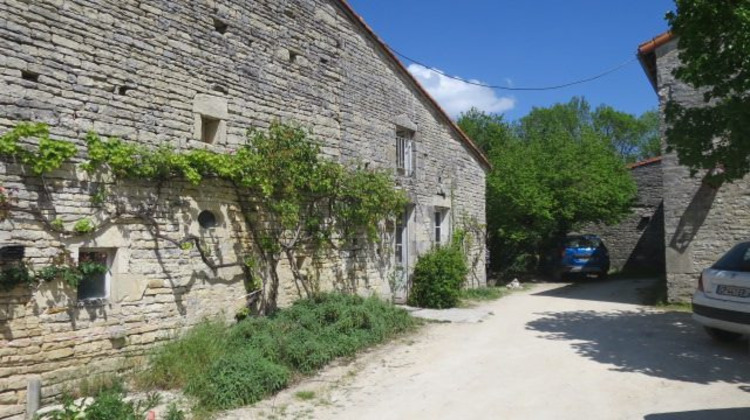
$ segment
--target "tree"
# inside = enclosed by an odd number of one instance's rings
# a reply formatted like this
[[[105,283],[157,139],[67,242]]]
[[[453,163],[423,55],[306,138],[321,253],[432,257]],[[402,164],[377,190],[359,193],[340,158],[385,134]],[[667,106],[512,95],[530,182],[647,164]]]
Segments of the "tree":
[[[661,142],[659,130],[659,117],[657,111],[649,111],[644,113],[639,117],[616,110],[610,106],[602,105],[595,110],[592,116],[594,128],[602,135],[608,138],[615,151],[624,162],[632,163],[661,155]]]
[[[750,59],[750,0],[676,0],[677,13],[668,13],[666,17],[674,34],[679,38],[679,56],[682,64],[674,71],[676,78],[703,92],[703,105],[696,107],[687,107],[672,99],[667,103],[665,114],[668,125],[667,134],[668,149],[676,151],[681,164],[688,166],[693,176],[700,170],[722,169],[709,172],[709,178],[715,182],[739,180],[750,171],[748,157],[750,150]]]
[[[628,213],[635,193],[635,185],[623,161],[611,146],[611,139],[595,128],[591,109],[585,99],[575,98],[569,102],[546,108],[534,108],[528,115],[512,126],[501,122],[505,129],[493,128],[494,137],[490,143],[502,142],[503,147],[492,147],[488,155],[494,167],[487,179],[487,221],[492,264],[495,269],[526,269],[531,267],[540,251],[552,242],[579,226],[593,222],[615,223]],[[459,126],[471,129],[479,114],[464,114],[459,120]],[[505,138],[497,133],[508,133]]]
[[[509,125],[505,123],[502,115],[496,114],[487,114],[475,108],[471,108],[470,110],[460,116],[460,120],[459,124],[461,128],[474,142],[483,152],[488,153],[495,147],[503,145],[510,134],[510,130]]]

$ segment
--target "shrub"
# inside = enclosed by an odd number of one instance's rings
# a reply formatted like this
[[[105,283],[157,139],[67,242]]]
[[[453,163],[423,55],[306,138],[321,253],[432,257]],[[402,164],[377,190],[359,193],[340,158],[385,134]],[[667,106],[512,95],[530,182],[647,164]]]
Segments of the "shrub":
[[[166,344],[152,353],[149,368],[141,377],[140,384],[147,387],[170,388],[183,387],[188,395],[195,397],[197,406],[193,408],[199,412],[231,408],[252,403],[286,386],[293,374],[306,374],[322,367],[337,357],[350,356],[363,348],[376,344],[414,327],[417,323],[406,312],[376,298],[365,299],[358,296],[335,294],[322,294],[298,302],[270,317],[246,319],[231,327],[220,322],[208,321],[196,326],[181,338]]]
[[[461,287],[469,271],[463,254],[458,246],[448,246],[433,249],[418,260],[414,270],[412,288],[408,300],[409,305],[423,307],[440,309],[455,307],[459,302]]]
[[[185,389],[188,394],[195,396],[202,407],[209,409],[226,409],[255,403],[267,395],[285,387],[290,379],[291,374],[288,368],[272,362],[265,358],[255,349],[250,347],[229,352],[222,357],[214,361],[203,375],[193,376]]]
[[[195,326],[180,338],[156,349],[151,356],[149,369],[141,374],[137,378],[139,385],[147,388],[172,389],[184,387],[191,377],[202,374],[213,361],[223,356],[227,349],[227,325],[221,321],[207,320]]]

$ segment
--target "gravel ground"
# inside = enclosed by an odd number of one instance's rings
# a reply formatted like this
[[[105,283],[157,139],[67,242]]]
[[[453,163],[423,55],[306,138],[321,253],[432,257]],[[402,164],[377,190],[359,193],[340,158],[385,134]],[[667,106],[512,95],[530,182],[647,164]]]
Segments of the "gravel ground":
[[[638,305],[638,289],[650,285],[650,280],[613,280],[575,284],[546,284],[476,307],[491,314],[478,323],[432,323],[417,334],[372,350],[351,361],[343,361],[260,404],[222,414],[221,419],[417,419],[601,419],[698,420],[750,419],[750,360],[746,341],[729,345],[713,343],[690,319],[689,314],[656,310]]]

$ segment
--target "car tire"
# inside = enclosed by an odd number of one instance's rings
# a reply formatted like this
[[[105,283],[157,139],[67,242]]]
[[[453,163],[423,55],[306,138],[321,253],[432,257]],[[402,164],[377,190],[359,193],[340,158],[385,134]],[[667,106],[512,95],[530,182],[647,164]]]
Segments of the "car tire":
[[[606,280],[608,276],[608,274],[605,270],[605,272],[601,272],[597,274],[597,279],[600,280]]]
[[[739,340],[742,336],[742,334],[733,332],[711,327],[704,327],[708,335],[715,340],[721,342],[733,342]]]

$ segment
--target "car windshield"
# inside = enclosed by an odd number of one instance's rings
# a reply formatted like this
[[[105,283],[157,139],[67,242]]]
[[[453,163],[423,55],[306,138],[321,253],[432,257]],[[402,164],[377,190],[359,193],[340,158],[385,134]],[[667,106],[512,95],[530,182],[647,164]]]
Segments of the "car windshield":
[[[566,238],[565,243],[565,248],[598,248],[601,244],[601,240],[596,237],[588,237],[579,236],[575,237],[570,237]]]
[[[746,242],[737,245],[733,248],[714,264],[712,268],[719,270],[733,271],[746,272],[750,272],[750,242]]]

